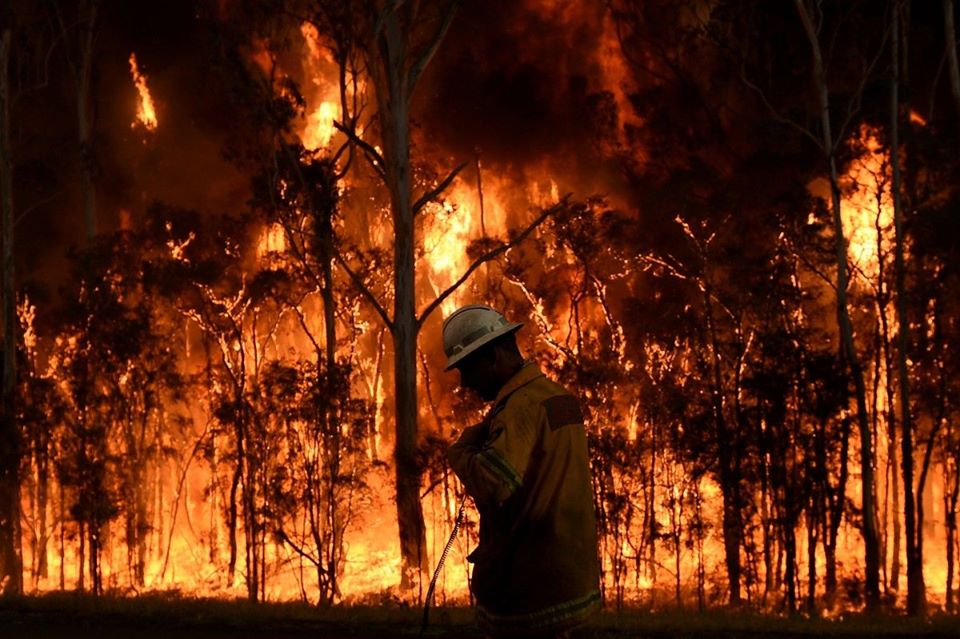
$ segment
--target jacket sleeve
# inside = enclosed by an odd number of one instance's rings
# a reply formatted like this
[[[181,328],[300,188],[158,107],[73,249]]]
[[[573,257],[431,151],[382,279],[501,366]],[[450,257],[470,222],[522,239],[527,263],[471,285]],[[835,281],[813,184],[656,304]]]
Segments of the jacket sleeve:
[[[535,444],[538,421],[537,411],[521,406],[509,406],[494,417],[490,423],[488,433],[483,432],[484,424],[466,429],[457,442],[450,447],[447,454],[452,468],[469,493],[478,503],[500,505],[520,488]]]

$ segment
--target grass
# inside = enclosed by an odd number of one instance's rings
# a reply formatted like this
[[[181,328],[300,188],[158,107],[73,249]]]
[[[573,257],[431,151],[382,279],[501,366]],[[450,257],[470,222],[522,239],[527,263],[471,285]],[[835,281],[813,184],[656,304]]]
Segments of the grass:
[[[93,637],[103,639],[126,637],[189,639],[208,637],[296,639],[302,637],[337,639],[356,638],[417,637],[423,610],[399,605],[340,606],[322,609],[300,603],[253,604],[242,600],[184,598],[175,593],[158,593],[133,597],[99,597],[70,593],[53,593],[48,595],[0,599],[0,638],[55,639],[70,637]],[[659,612],[604,612],[586,636],[604,639],[635,637],[666,638],[693,638],[828,637],[845,638],[960,637],[960,617],[940,615],[920,620],[896,616],[851,615],[837,620],[786,618],[751,612],[718,611],[695,613],[675,610]],[[463,607],[446,607],[433,610],[427,637],[469,639],[481,637],[473,624],[473,610]]]

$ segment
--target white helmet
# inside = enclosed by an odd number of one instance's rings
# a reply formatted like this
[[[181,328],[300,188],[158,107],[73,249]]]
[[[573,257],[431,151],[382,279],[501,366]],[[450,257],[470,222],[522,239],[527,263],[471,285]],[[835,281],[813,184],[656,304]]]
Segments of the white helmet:
[[[510,322],[499,312],[485,305],[468,305],[457,310],[443,322],[443,334],[444,350],[448,360],[444,370],[450,370],[465,357],[496,338],[519,330],[524,324]]]

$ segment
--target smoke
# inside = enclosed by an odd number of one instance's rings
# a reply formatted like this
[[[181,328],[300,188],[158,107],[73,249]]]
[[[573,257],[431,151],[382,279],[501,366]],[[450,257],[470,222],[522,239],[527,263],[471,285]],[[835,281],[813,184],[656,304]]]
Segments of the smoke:
[[[546,172],[560,183],[560,191],[579,190],[581,195],[615,189],[619,178],[615,160],[619,131],[625,119],[623,94],[626,80],[615,66],[611,73],[611,43],[616,40],[603,3],[571,3],[542,0],[519,2],[499,1],[466,4],[460,12],[415,97],[420,144],[436,148],[462,161],[479,153],[485,163],[521,182],[535,180]]]

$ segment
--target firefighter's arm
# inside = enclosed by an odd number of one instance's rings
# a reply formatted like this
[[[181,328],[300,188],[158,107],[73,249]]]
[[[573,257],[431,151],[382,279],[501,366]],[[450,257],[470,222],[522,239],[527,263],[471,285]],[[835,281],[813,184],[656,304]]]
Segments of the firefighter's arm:
[[[490,425],[488,435],[478,427],[467,428],[457,442],[447,452],[452,468],[471,496],[479,503],[500,505],[519,489],[529,461],[535,439],[536,420],[518,419],[514,411],[505,411],[496,416]]]

